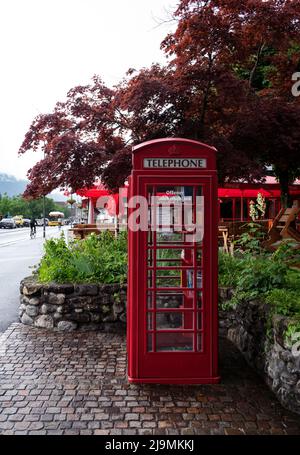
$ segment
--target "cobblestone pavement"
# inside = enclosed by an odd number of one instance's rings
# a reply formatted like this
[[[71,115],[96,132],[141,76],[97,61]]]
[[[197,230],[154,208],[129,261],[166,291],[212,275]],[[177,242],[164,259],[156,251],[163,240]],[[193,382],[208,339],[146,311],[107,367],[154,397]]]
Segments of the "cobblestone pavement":
[[[228,340],[220,339],[222,383],[217,385],[190,386],[128,385],[126,377],[126,350],[125,337],[121,335],[97,333],[71,333],[65,334],[48,332],[14,323],[0,338],[0,434],[106,434],[121,435],[125,434],[174,435],[213,434],[300,434],[300,417],[284,410],[261,380],[246,364],[240,354]]]

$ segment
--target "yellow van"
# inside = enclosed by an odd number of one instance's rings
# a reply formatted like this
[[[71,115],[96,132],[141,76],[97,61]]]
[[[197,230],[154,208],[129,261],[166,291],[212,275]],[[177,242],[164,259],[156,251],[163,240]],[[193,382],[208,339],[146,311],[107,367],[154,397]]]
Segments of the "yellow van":
[[[49,213],[49,219],[48,226],[62,226],[63,224],[64,213],[62,212],[55,212],[55,211]]]
[[[14,216],[13,218],[15,222],[17,227],[23,227],[24,225],[24,220],[22,215],[16,215],[18,216]]]

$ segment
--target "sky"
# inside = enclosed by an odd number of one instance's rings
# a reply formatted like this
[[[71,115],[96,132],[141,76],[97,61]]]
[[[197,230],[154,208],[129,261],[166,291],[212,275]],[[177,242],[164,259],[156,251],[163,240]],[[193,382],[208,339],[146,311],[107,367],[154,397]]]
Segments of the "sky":
[[[175,28],[176,23],[168,21],[179,0],[9,0],[0,0],[0,171],[22,179],[26,177],[27,171],[40,157],[37,153],[18,157],[18,150],[32,121],[38,114],[51,112],[56,102],[63,100],[68,90],[74,86],[88,84],[94,74],[99,74],[108,86],[112,86],[120,81],[129,68],[139,69],[148,66],[153,62],[164,62],[165,58],[160,48],[160,43],[167,34]]]

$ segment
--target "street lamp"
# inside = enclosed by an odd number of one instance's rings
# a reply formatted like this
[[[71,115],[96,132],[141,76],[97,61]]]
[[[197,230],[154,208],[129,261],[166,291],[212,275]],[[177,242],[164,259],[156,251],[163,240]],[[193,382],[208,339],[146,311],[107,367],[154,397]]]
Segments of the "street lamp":
[[[47,238],[46,237],[46,229],[45,218],[46,214],[45,201],[45,195],[43,195],[43,239]]]
[[[71,218],[74,214],[74,212],[72,216],[73,206],[76,202],[75,198],[74,200],[72,195],[71,193],[71,197],[67,200],[67,202],[71,207]]]
[[[43,195],[43,239],[47,238],[46,237],[46,229],[45,218],[46,214],[45,201],[45,195]],[[43,151],[43,158],[45,161],[45,148]]]

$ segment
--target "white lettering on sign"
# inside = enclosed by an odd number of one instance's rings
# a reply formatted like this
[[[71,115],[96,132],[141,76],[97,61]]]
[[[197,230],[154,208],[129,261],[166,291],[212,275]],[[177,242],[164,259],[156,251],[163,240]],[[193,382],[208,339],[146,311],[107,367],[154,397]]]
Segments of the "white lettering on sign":
[[[144,168],[176,168],[180,169],[201,168],[207,168],[207,160],[203,158],[144,158]]]

